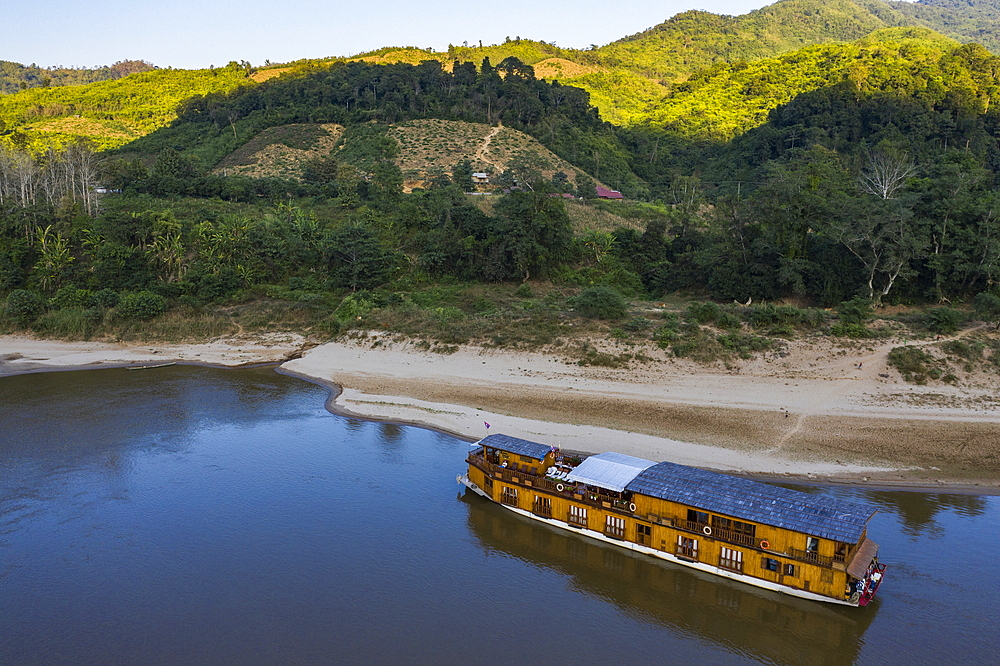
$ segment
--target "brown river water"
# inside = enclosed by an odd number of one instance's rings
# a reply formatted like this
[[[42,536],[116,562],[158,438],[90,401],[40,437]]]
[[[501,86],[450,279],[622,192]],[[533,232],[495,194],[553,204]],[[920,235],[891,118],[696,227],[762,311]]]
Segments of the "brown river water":
[[[1000,664],[1000,497],[801,486],[804,490],[872,504],[880,510],[868,527],[889,570],[873,606],[854,609],[795,599],[663,563],[536,523],[460,490],[455,481],[469,446],[459,439],[417,428],[337,417],[324,409],[328,389],[265,369],[233,370],[175,366],[141,371],[111,370],[46,373],[0,378],[0,664],[557,664]]]

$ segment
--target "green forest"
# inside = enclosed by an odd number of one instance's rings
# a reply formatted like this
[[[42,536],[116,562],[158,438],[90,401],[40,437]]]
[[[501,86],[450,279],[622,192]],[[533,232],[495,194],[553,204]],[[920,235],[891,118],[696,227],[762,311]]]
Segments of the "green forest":
[[[698,348],[697,331],[678,321],[653,322],[629,314],[629,303],[685,296],[730,306],[691,313],[692,320],[717,322],[723,333],[712,342],[740,354],[765,348],[790,327],[831,327],[835,334],[864,337],[870,308],[903,303],[928,308],[927,326],[942,330],[968,316],[1000,320],[1000,194],[997,189],[1000,166],[1000,59],[985,48],[897,20],[902,11],[876,1],[816,6],[788,0],[736,19],[688,12],[638,36],[581,53],[518,38],[494,47],[451,47],[448,60],[390,63],[351,59],[304,61],[258,83],[248,62],[201,71],[149,70],[87,84],[35,86],[0,98],[0,325],[67,337],[143,329],[143,322],[183,320],[191,334],[213,334],[220,312],[255,312],[252,326],[291,325],[334,334],[355,326],[418,333],[453,344],[475,339],[501,344],[552,342],[588,321],[612,321],[622,335],[648,335],[681,354]],[[473,154],[455,168],[406,188],[392,126],[426,118],[519,129],[574,167],[546,178],[539,155],[523,151],[490,174],[493,185],[477,187],[471,180]],[[343,127],[333,150],[310,158],[296,177],[229,175],[217,165],[266,130],[294,124]],[[708,45],[726,43],[736,59],[689,59],[692,71],[680,72],[662,55],[680,35]],[[536,76],[534,65],[547,58],[563,58],[594,67],[618,66],[588,74],[591,90]],[[630,116],[629,123],[610,122],[593,103],[596,96]],[[598,184],[621,190],[626,201],[598,201]],[[790,15],[815,19],[793,36]],[[87,120],[104,130],[74,133],[73,123]]]

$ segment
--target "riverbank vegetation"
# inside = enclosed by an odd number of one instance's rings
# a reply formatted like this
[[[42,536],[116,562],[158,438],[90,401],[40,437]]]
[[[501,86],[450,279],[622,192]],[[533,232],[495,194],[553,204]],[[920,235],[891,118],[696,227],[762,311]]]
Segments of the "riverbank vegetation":
[[[572,349],[584,364],[611,365],[636,361],[641,352],[588,347],[595,340],[643,344],[709,363],[783,352],[787,339],[820,334],[860,344],[897,336],[954,335],[971,321],[1000,322],[1000,199],[998,195],[1000,60],[976,44],[958,44],[924,28],[880,29],[852,42],[815,45],[751,62],[718,62],[668,86],[628,127],[606,122],[583,89],[537,78],[532,64],[572,56],[553,46],[512,39],[507,45],[528,60],[494,49],[474,64],[475,47],[453,47],[448,65],[410,48],[403,63],[390,60],[395,51],[283,67],[280,77],[258,77],[247,62],[199,72],[154,70],[84,86],[35,87],[0,99],[0,327],[66,337],[180,337],[253,329],[300,330],[327,337],[362,328],[429,340],[444,349],[464,342],[492,346]],[[50,128],[91,118],[141,138],[90,142]],[[993,356],[986,342],[979,357],[957,349],[941,352],[986,368]],[[912,377],[934,377],[913,354],[897,359]],[[576,74],[598,77],[601,53],[593,53]],[[625,200],[599,200],[598,185],[619,188]],[[628,86],[618,86],[616,99],[637,109]],[[912,308],[909,315],[887,318],[885,306]]]

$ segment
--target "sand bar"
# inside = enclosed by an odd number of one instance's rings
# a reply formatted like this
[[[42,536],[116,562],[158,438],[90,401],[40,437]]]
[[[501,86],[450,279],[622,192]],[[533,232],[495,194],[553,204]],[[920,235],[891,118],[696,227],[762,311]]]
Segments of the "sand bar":
[[[343,388],[331,401],[330,408],[337,413],[431,427],[473,440],[495,431],[555,444],[567,449],[592,452],[610,450],[647,458],[770,478],[805,478],[822,481],[1000,492],[1000,440],[994,387],[914,387],[888,375],[883,356],[891,344],[847,357],[822,344],[801,344],[783,357],[762,358],[734,367],[708,367],[666,357],[620,369],[581,367],[556,354],[498,351],[469,346],[438,354],[419,345],[379,335],[312,346],[299,336],[285,334],[213,341],[196,345],[138,345],[40,340],[19,336],[0,336],[0,375],[70,368],[152,364],[172,361],[232,366],[282,361],[282,371]]]

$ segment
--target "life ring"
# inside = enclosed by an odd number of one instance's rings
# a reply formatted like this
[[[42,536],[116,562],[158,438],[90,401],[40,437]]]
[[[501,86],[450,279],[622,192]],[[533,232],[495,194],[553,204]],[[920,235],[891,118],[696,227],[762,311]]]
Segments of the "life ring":
[[[556,484],[556,489],[558,492],[562,492],[564,491],[564,487],[563,484],[559,483]]]
[[[712,533],[712,529],[711,527],[706,525],[707,526],[704,526],[702,531],[706,536],[710,536]]]
[[[630,503],[629,506],[630,511],[633,513],[635,513],[636,509],[636,507],[635,503]]]
[[[764,550],[768,550],[770,547],[769,541],[765,540],[761,540],[760,544],[760,548]]]

